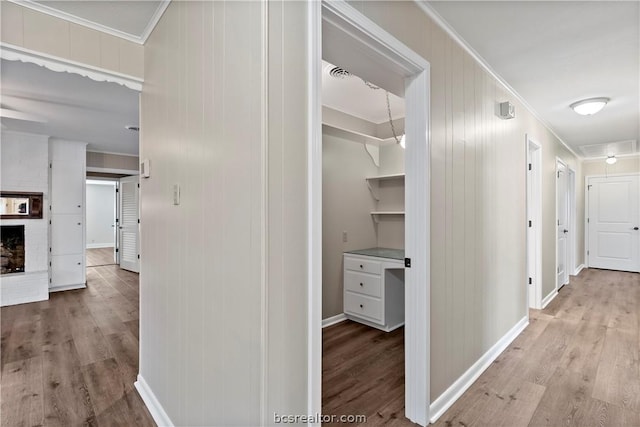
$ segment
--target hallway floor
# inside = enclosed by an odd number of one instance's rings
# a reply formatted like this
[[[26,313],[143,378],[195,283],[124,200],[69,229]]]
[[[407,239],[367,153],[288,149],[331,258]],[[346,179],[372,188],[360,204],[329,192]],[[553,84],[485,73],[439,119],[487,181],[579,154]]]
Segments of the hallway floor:
[[[104,426],[155,426],[153,420],[133,386],[138,372],[138,314],[139,300],[138,275],[120,269],[116,266],[87,268],[87,289],[52,293],[48,301],[4,307],[0,310],[2,339],[1,358],[1,426],[70,426],[81,425]]]
[[[86,249],[86,266],[91,267],[111,265],[115,264],[114,253],[114,247],[107,247],[105,248],[90,248]]]
[[[640,426],[639,314],[640,306],[640,274],[591,269],[587,269],[565,286],[545,310],[530,310],[530,324],[525,330],[434,425],[439,426],[510,426],[612,426]],[[340,334],[340,328],[351,329],[348,321],[324,330],[323,383],[323,407],[328,414],[369,414],[367,425],[406,426],[414,425],[402,416],[403,407],[393,389],[404,374],[397,366],[402,357],[403,346],[386,346],[378,357],[389,361],[386,370],[396,376],[383,378],[378,375],[368,376],[369,386],[363,385],[371,355],[364,345],[380,339],[365,338],[372,332],[364,331],[347,339],[342,347],[351,346],[349,353],[337,357],[342,348],[331,344]],[[338,376],[332,375],[333,365],[345,360],[354,368],[345,370]],[[347,385],[356,381],[360,384],[358,393],[354,393]],[[371,392],[377,383],[381,388],[378,394]],[[386,345],[384,339],[375,345]],[[358,368],[361,361],[366,369]],[[376,407],[382,410],[371,411]]]

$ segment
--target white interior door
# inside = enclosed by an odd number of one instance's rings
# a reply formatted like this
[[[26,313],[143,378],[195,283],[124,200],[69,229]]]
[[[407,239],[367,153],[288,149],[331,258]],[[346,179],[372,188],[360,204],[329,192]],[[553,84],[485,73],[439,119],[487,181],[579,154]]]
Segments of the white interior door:
[[[557,200],[556,206],[557,212],[557,287],[559,288],[568,282],[567,259],[568,240],[569,236],[568,211],[568,188],[567,169],[564,163],[558,161],[556,170],[557,182],[556,190]]]
[[[619,176],[604,178],[588,178],[588,184],[588,263],[589,267],[636,272],[640,272],[640,176]]]
[[[119,189],[120,199],[119,224],[118,228],[119,240],[119,263],[121,268],[135,272],[139,272],[139,210],[138,206],[139,194],[139,176],[121,177]]]

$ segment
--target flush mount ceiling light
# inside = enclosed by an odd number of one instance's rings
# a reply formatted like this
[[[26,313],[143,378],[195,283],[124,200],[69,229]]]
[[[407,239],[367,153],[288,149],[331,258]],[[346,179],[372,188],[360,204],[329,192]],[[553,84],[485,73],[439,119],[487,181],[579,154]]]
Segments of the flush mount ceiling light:
[[[609,155],[606,160],[605,160],[607,164],[612,165],[616,163],[617,161],[617,159],[615,155]]]
[[[603,109],[610,99],[603,97],[598,98],[592,98],[579,101],[572,104],[570,106],[577,114],[584,115],[591,115],[595,114]]]

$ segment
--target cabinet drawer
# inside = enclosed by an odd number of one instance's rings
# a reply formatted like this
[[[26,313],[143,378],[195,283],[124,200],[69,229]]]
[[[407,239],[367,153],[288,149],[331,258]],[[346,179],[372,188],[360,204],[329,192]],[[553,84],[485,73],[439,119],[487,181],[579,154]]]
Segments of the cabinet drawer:
[[[381,276],[361,273],[353,271],[346,271],[344,277],[344,284],[345,290],[372,296],[379,298],[382,296],[382,283]]]
[[[362,317],[377,323],[384,323],[382,301],[379,299],[350,292],[344,292],[344,312],[347,314],[351,314],[355,316]]]
[[[366,260],[358,258],[353,258],[345,256],[344,260],[344,264],[345,270],[358,271],[375,274],[380,274],[381,270],[381,262],[377,261]]]

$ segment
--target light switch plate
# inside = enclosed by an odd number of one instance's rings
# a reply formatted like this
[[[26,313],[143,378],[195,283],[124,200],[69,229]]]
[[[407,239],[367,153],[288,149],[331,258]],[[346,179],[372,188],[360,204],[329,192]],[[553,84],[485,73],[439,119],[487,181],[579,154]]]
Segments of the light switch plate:
[[[174,184],[173,187],[173,204],[175,205],[179,205],[180,203],[180,185],[178,184]]]
[[[149,178],[150,176],[150,164],[149,159],[144,159],[140,164],[140,175],[144,178]]]

